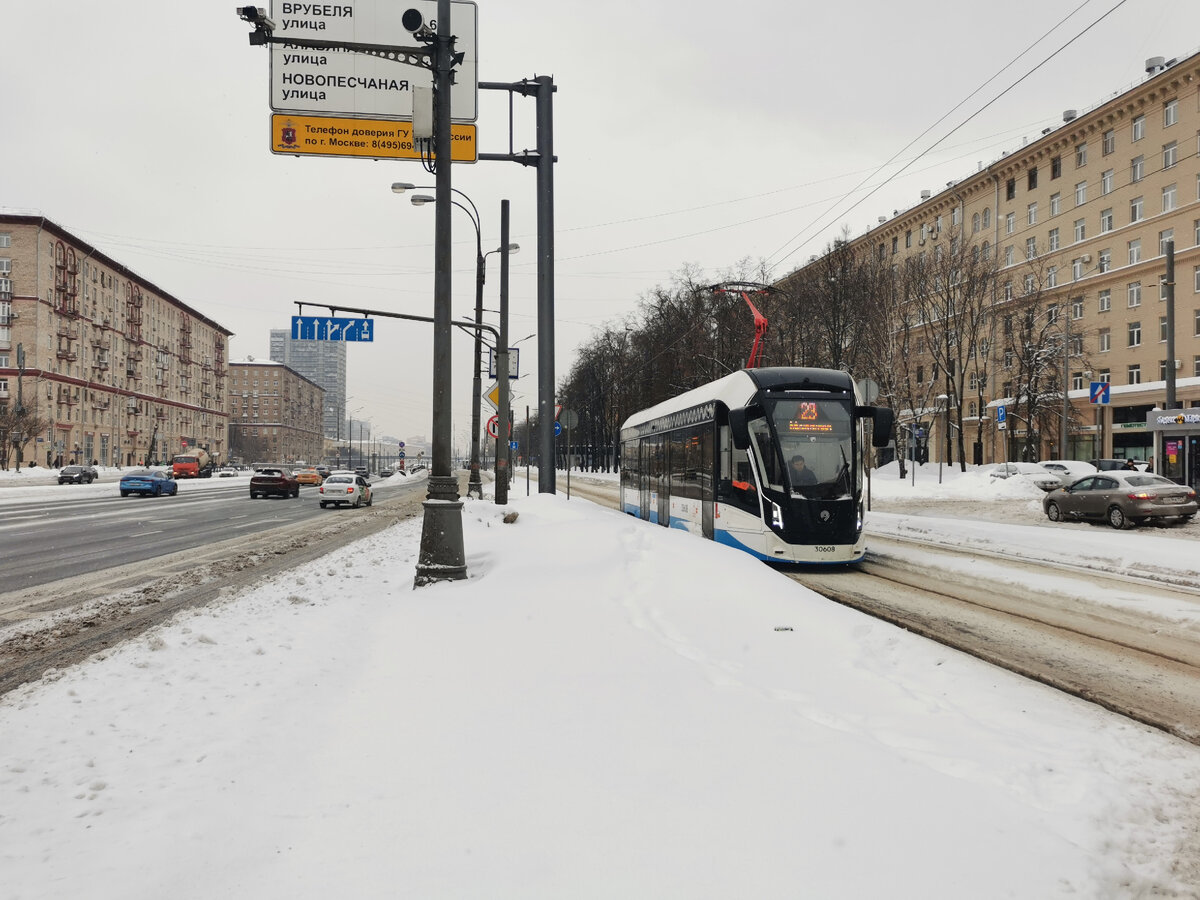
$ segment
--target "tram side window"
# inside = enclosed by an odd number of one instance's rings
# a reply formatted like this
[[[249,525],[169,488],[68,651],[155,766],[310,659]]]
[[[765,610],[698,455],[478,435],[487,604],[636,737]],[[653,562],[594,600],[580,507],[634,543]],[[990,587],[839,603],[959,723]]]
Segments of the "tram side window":
[[[718,440],[718,452],[719,462],[717,496],[717,502],[735,506],[757,515],[760,511],[759,499],[747,452],[733,447],[731,432],[729,426],[723,426],[719,429]]]
[[[638,489],[638,441],[634,440],[626,442],[622,445],[621,472],[621,484],[623,488]]]
[[[777,491],[783,491],[783,473],[784,467],[768,424],[765,418],[758,418],[748,423],[751,437],[764,467],[764,476],[767,487]]]
[[[707,426],[696,426],[671,432],[669,454],[671,496],[697,500],[702,499],[702,482],[708,482],[712,454],[703,452],[711,443],[711,429]],[[703,491],[706,495],[711,491]]]

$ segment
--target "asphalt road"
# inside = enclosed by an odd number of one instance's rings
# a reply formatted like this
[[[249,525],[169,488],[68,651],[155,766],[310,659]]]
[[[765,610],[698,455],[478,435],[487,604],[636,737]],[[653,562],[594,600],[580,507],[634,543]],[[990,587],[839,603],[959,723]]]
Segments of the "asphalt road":
[[[208,483],[203,490],[188,490],[194,486],[185,482],[178,496],[121,498],[114,480],[110,492],[97,490],[102,486],[55,486],[43,497],[6,499],[0,490],[0,545],[4,564],[0,568],[0,595],[112,567],[145,560],[149,576],[155,574],[153,558],[315,519],[325,524],[331,516],[354,516],[362,511],[348,508],[323,510],[318,506],[316,486],[302,485],[300,498],[249,499],[247,478],[230,479],[229,485]],[[376,503],[415,492],[424,495],[426,481],[414,479],[413,483],[374,484]]]

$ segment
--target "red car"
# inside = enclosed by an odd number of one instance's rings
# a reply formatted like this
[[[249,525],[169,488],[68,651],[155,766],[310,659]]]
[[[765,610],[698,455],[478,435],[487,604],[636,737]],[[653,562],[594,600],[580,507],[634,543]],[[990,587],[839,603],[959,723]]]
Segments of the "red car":
[[[285,497],[300,497],[300,485],[294,474],[290,470],[281,468],[263,468],[256,471],[251,478],[249,488],[250,498],[267,497],[273,494]]]

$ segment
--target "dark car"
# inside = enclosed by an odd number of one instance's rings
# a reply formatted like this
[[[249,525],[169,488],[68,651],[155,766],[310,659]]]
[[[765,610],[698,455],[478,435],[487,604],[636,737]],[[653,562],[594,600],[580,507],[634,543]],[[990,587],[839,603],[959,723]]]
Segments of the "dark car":
[[[1114,458],[1112,459],[1093,459],[1088,461],[1100,471],[1108,471],[1123,470],[1127,471],[1142,470],[1146,469],[1146,463],[1138,460],[1132,460],[1134,464],[1133,470],[1129,468],[1128,464],[1131,460]]]
[[[294,474],[289,469],[264,467],[255,471],[250,481],[249,491],[251,499],[276,495],[287,497],[300,497],[300,485]]]
[[[363,466],[358,466],[354,468],[354,473],[359,476],[365,479],[370,479],[370,473],[367,467]]]
[[[1176,518],[1186,523],[1196,514],[1198,506],[1195,491],[1188,486],[1178,484],[1162,476],[1136,471],[1119,471],[1113,470],[1086,476],[1065,487],[1050,492],[1043,500],[1044,511],[1051,521],[1076,520],[1106,521],[1114,528],[1129,528],[1153,518]]]
[[[135,470],[125,474],[120,481],[119,487],[121,496],[126,498],[130,493],[145,496],[177,495],[178,485],[169,473],[159,470]]]
[[[71,483],[76,484],[89,484],[98,478],[97,470],[90,466],[78,465],[69,465],[61,469],[58,475],[58,483],[61,484]]]

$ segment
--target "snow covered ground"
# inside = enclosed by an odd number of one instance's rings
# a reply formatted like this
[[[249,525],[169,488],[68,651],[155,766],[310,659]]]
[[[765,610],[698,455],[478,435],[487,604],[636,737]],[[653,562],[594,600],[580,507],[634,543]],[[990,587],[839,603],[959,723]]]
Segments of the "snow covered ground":
[[[469,499],[463,509],[469,579],[412,590],[421,523],[409,522],[149,633],[0,699],[0,894],[7,898],[394,898],[1066,898],[1196,897],[1200,843],[1200,749],[824,600],[737,551],[642,523],[566,493],[561,472],[556,495],[527,495],[516,481],[508,508]],[[877,532],[919,528],[934,539],[1013,553],[1141,560],[1196,576],[1194,527],[1124,531],[1044,523],[1038,492],[991,481],[926,465],[913,486],[884,471],[872,482]]]

